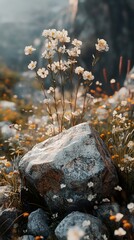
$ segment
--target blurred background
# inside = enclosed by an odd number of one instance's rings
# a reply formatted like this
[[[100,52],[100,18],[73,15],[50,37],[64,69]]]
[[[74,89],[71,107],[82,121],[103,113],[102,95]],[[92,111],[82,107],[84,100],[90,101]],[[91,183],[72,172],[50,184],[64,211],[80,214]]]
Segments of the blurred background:
[[[92,54],[94,54],[97,38],[103,38],[109,43],[110,51],[102,56],[100,62],[95,68],[96,81],[98,80],[104,82],[104,71],[106,74],[108,79],[115,78],[120,78],[120,83],[122,85],[126,74],[129,60],[129,68],[133,67],[134,57],[134,0],[54,0],[0,0],[0,63],[6,65],[11,69],[21,73],[27,71],[27,61],[29,61],[24,54],[24,47],[31,44],[40,49],[41,45],[41,34],[44,29],[55,28],[60,30],[64,28],[68,30],[71,37],[75,37],[83,41],[82,54],[79,60],[82,65],[90,71],[91,66]],[[119,65],[120,57],[123,57],[122,68],[122,72],[119,77]],[[40,51],[38,51],[36,57],[39,58]]]

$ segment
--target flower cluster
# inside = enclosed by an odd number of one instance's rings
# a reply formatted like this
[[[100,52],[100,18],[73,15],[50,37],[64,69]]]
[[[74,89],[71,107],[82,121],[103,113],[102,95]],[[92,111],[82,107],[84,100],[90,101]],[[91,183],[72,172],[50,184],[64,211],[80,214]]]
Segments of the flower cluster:
[[[117,236],[122,236],[126,235],[126,231],[122,228],[121,227],[119,228],[114,231],[114,235]]]
[[[70,239],[75,240],[80,240],[84,235],[85,234],[84,231],[77,226],[73,226],[75,227],[72,227],[68,230],[67,235],[67,240],[72,240]]]
[[[82,43],[81,41],[77,39],[73,39],[71,43],[71,41],[67,31],[63,29],[62,31],[56,31],[56,29],[49,29],[43,31],[42,36],[46,38],[45,46],[45,50],[42,53],[42,58],[48,60],[48,65],[44,68],[39,68],[37,71],[37,75],[40,77],[45,79],[50,73],[50,76],[52,72],[55,74],[59,73],[60,71],[64,72],[70,68],[70,66],[75,65],[77,62],[76,58],[81,54],[81,49]],[[88,80],[92,81],[94,78],[93,74],[90,72],[86,71],[81,67],[76,67],[75,69],[74,67],[74,72],[79,75],[79,74],[83,74],[82,76],[84,80]],[[36,49],[31,45],[25,47],[25,55],[31,55]],[[33,70],[35,69],[37,65],[37,61],[31,61],[28,66],[28,69]],[[69,42],[74,46],[70,48],[66,48],[66,43],[70,43]],[[62,58],[62,54],[66,54],[67,61],[63,60]],[[54,61],[54,57],[57,52],[57,61]]]
[[[100,39],[96,40],[99,42],[96,44],[95,43],[96,49],[97,51],[101,52],[106,51],[106,53],[109,49],[109,47],[107,43],[104,39]]]
[[[57,126],[61,132],[64,128],[64,124],[67,120],[70,125],[76,125],[77,123],[76,119],[79,119],[80,122],[82,122],[89,99],[88,94],[89,88],[92,83],[94,76],[92,72],[86,70],[82,67],[77,65],[77,58],[80,56],[81,52],[82,41],[75,38],[71,41],[66,30],[58,31],[54,29],[43,30],[42,36],[45,38],[43,51],[41,54],[41,58],[42,66],[37,69],[38,65],[37,61],[33,60],[28,64],[28,69],[36,72],[37,79],[42,80],[43,93],[45,98],[43,102],[47,105],[47,112],[52,122],[51,122],[50,126],[56,125],[54,131],[57,132]],[[77,109],[77,100],[79,89],[83,84],[83,105],[81,109]],[[24,47],[25,55],[31,55],[36,49],[32,45]],[[44,88],[45,84],[43,80],[47,78],[53,89],[52,92]],[[71,86],[71,93],[68,99],[65,98],[65,85]],[[77,82],[74,82],[74,79],[77,79]],[[53,111],[51,108],[53,103]],[[73,89],[75,90],[73,94]],[[61,94],[58,93],[61,91]]]

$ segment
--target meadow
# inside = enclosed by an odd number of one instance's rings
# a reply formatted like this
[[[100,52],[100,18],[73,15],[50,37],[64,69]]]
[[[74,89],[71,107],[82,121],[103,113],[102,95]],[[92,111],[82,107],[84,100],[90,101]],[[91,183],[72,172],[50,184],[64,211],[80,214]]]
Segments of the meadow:
[[[126,212],[109,215],[109,219],[114,226],[112,234],[113,238],[102,238],[105,239],[133,239],[134,233],[134,135],[134,124],[133,120],[134,114],[134,93],[132,88],[121,86],[118,79],[109,79],[104,71],[104,75],[105,87],[98,79],[96,80],[94,76],[94,68],[99,61],[109,50],[110,45],[103,39],[98,39],[94,45],[96,50],[95,55],[93,55],[92,65],[88,70],[79,65],[79,61],[81,53],[82,42],[77,39],[71,40],[66,30],[58,31],[54,29],[43,30],[42,37],[44,40],[44,50],[41,54],[40,61],[35,59],[34,54],[38,49],[31,45],[25,47],[24,52],[29,61],[28,70],[34,72],[34,78],[31,82],[35,89],[41,91],[43,100],[39,100],[39,102],[35,102],[32,96],[28,101],[21,99],[16,95],[12,91],[14,85],[20,81],[23,85],[24,80],[19,74],[12,71],[5,66],[1,66],[0,71],[0,90],[1,94],[0,105],[0,122],[6,123],[9,133],[8,137],[5,131],[0,128],[0,187],[8,187],[0,199],[5,199],[0,201],[1,205],[1,211],[6,208],[14,208],[20,211],[18,215],[8,227],[2,230],[4,222],[0,228],[1,233],[0,237],[5,236],[7,231],[12,230],[12,235],[11,239],[21,239],[22,233],[25,228],[20,231],[19,226],[15,223],[27,222],[27,218],[30,213],[26,211],[22,201],[22,188],[26,188],[22,182],[18,166],[20,160],[32,147],[41,142],[69,129],[74,126],[84,122],[88,122],[90,126],[95,128],[106,145],[118,174],[119,180],[119,184],[115,190],[114,196],[111,196],[110,203],[119,203],[122,209],[125,208]],[[128,68],[126,74],[127,79],[134,81],[134,74],[130,72],[130,62],[128,62]],[[72,235],[68,235],[68,240],[79,240],[83,235],[77,233],[77,238],[72,230]],[[107,95],[105,89],[108,84],[113,92],[111,96]],[[120,58],[119,67],[119,77],[122,71],[122,58]],[[41,239],[46,239],[43,236],[34,236],[34,240]],[[8,107],[8,102],[15,103],[14,108]],[[47,239],[56,239],[55,236],[49,236]],[[7,102],[6,108],[2,103]],[[95,87],[91,88],[94,82]]]

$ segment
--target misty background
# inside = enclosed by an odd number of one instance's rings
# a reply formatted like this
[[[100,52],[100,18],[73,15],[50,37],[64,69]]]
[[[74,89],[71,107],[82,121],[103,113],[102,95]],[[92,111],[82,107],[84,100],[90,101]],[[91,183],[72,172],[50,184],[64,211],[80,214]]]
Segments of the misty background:
[[[68,7],[68,0],[57,1],[55,0],[22,0],[24,1],[18,0],[0,0],[0,61],[3,62],[13,69],[20,71],[26,68],[25,61],[26,59],[24,55],[24,47],[31,44],[38,43],[38,38],[41,38],[41,34],[44,29],[53,26],[54,22],[58,20],[60,16]]]

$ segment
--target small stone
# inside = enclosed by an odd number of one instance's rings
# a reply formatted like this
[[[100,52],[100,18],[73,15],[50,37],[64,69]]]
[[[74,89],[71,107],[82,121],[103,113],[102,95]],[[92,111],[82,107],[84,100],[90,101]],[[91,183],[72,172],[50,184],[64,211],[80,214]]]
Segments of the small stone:
[[[75,235],[80,236],[81,234],[81,238],[79,239],[84,240],[85,238],[85,236],[89,236],[89,239],[92,240],[99,240],[103,239],[101,237],[104,233],[105,235],[107,231],[105,227],[99,219],[89,214],[83,213],[76,211],[77,212],[73,212],[64,218],[59,224],[55,230],[55,234],[58,239],[59,240],[67,240],[68,238],[68,233],[71,229],[73,235],[73,228],[74,230]]]
[[[49,235],[49,228],[48,226],[49,220],[45,212],[41,209],[37,209],[37,210],[31,213],[28,218],[28,224],[27,226],[28,234],[31,234],[35,236],[44,236],[46,239]]]
[[[35,237],[31,235],[23,235],[20,240],[35,240]]]
[[[11,239],[11,236],[13,227],[13,223],[20,213],[14,208],[9,208],[2,210],[0,208],[0,236],[2,236],[2,240]]]
[[[0,186],[0,206],[4,204],[2,203],[4,203],[8,200],[9,196],[9,194],[11,191],[11,187],[7,185],[8,186]]]

